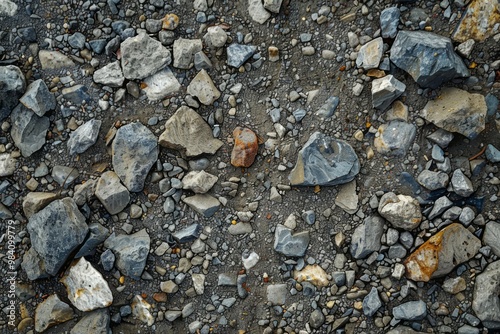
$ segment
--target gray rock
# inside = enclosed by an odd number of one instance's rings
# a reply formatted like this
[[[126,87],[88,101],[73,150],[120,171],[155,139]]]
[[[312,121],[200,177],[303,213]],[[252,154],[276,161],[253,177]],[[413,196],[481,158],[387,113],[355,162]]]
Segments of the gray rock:
[[[352,181],[359,172],[360,164],[357,156],[354,150],[347,142],[329,137],[319,132],[315,132],[304,145],[298,154],[296,165],[289,175],[289,180],[292,185],[306,186],[325,185],[334,185],[343,184]]]
[[[271,14],[265,9],[263,4],[261,0],[248,0],[248,12],[250,16],[252,19],[260,24],[263,24],[270,18]]]
[[[423,334],[426,332],[420,332],[416,331],[409,327],[405,326],[399,326],[387,332],[386,334]]]
[[[19,103],[19,99],[24,93],[26,89],[26,82],[23,74],[19,68],[12,65],[6,66],[0,66],[0,121],[4,119],[9,116],[13,108]],[[1,10],[1,4],[0,6],[0,12]]]
[[[359,200],[358,195],[356,192],[356,182],[357,181],[353,180],[339,187],[339,191],[335,199],[335,204],[341,208],[349,214],[354,214],[358,209],[358,202]]]
[[[388,75],[378,79],[374,79],[372,82],[371,94],[372,96],[372,107],[383,111],[389,107],[406,89],[406,85],[400,81],[396,79],[393,75]]]
[[[137,192],[142,191],[146,177],[153,164],[157,161],[159,152],[156,137],[147,127],[138,122],[128,124],[119,128],[115,136],[112,146],[112,157],[113,167],[116,173],[120,178],[125,186],[132,192]]]
[[[431,155],[433,160],[434,160],[437,162],[442,163],[445,161],[445,157],[444,152],[441,148],[440,146],[435,144],[433,146]]]
[[[486,245],[491,247],[491,249],[495,254],[496,255],[500,257],[500,224],[492,221],[491,221],[486,224],[486,226],[484,232],[483,239],[483,243]]]
[[[79,177],[79,173],[77,169],[73,167],[70,167],[57,165],[53,167],[51,176],[59,185],[64,187],[65,189]]]
[[[500,104],[500,100],[494,95],[492,93],[488,93],[485,97],[485,101],[487,105],[487,116],[489,117],[494,116]]]
[[[404,246],[400,244],[396,244],[389,247],[388,256],[391,259],[402,259],[406,257],[407,252]]]
[[[485,152],[487,160],[494,163],[500,162],[500,150],[499,150],[491,144],[488,144]]]
[[[17,159],[13,158],[10,153],[4,153],[0,154],[0,177],[3,177],[13,175],[16,169],[16,167]]]
[[[397,120],[382,124],[378,129],[378,137],[375,138],[374,145],[378,152],[391,156],[405,156],[416,135],[416,129],[415,125]]]
[[[187,88],[187,93],[197,98],[202,104],[206,105],[210,105],[219,98],[221,94],[206,71],[207,70],[202,69],[192,80]]]
[[[451,178],[451,185],[453,189],[454,192],[460,196],[465,197],[467,197],[471,195],[474,191],[474,189],[472,183],[469,178],[468,179],[460,169],[456,169],[453,174]]]
[[[445,211],[442,216],[443,219],[455,220],[459,218],[460,214],[461,214],[462,208],[461,208],[457,206],[452,206],[452,207]]]
[[[447,210],[449,208],[453,206],[453,202],[449,200],[446,196],[442,196],[436,200],[432,209],[428,216],[429,219],[433,219],[437,217]]]
[[[383,234],[384,230],[384,221],[381,217],[377,216],[369,216],[355,230],[352,236],[350,250],[352,256],[357,259],[361,259],[365,258],[375,251],[379,251],[381,244],[381,238]]]
[[[173,46],[173,57],[174,59],[173,66],[180,69],[189,69],[193,67],[194,54],[202,50],[203,47],[201,39],[189,39],[179,38],[174,41]]]
[[[128,204],[130,199],[130,194],[126,187],[122,185],[118,176],[114,171],[108,171],[102,174],[97,184],[95,195],[101,202],[109,213],[113,215],[118,213],[122,211]]]
[[[150,37],[145,33],[140,33],[139,35],[128,39],[121,43],[120,47],[122,56],[121,61],[122,68],[125,78],[130,80],[139,79],[143,79],[152,75],[171,63],[171,55],[169,50],[164,47],[160,42]]]
[[[390,60],[398,67],[410,74],[417,83],[422,87],[437,88],[443,83],[451,80],[455,78],[466,77],[470,76],[468,69],[461,59],[455,52],[450,39],[430,32],[422,31],[400,31],[397,35],[390,51]]]
[[[44,269],[49,275],[55,276],[71,254],[84,240],[88,233],[89,229],[82,214],[78,209],[72,198],[63,198],[65,199],[53,201],[44,208],[30,217],[27,227],[30,236],[32,247],[36,252],[40,258],[41,262],[40,267]]]
[[[497,0],[484,0],[480,1],[467,2],[468,3],[467,10],[462,14],[462,18],[453,33],[452,38],[456,41],[463,42],[469,39],[473,39],[479,42],[481,42],[490,36],[498,32],[498,17],[496,14],[500,12],[500,6]]]
[[[309,319],[309,323],[311,327],[311,328],[318,329],[322,326],[325,321],[325,317],[322,312],[321,309],[317,308],[311,314]]]
[[[48,117],[40,117],[30,110],[25,107],[20,103],[12,112],[11,117],[12,125],[11,132],[11,136],[16,146],[20,149],[23,156],[28,157],[32,155],[35,152],[42,148],[45,143],[46,134],[50,124]]]
[[[143,90],[146,94],[149,100],[154,101],[161,100],[171,95],[176,93],[180,90],[181,86],[176,77],[168,67],[165,67],[164,69],[144,79],[146,86]]]
[[[500,302],[499,298],[500,290],[500,261],[496,261],[489,264],[483,272],[476,277],[474,288],[472,307],[475,313],[485,327],[489,329],[500,329]]]
[[[45,267],[43,261],[38,254],[33,248],[29,248],[23,256],[23,260],[21,264],[22,269],[26,272],[27,278],[32,281],[38,279],[49,277],[45,270]]]
[[[70,134],[70,138],[67,143],[68,149],[70,155],[80,154],[84,152],[93,145],[94,145],[97,140],[101,124],[101,120],[92,119],[79,127],[73,132]]]
[[[80,85],[76,85],[71,87],[65,88],[63,88],[61,92],[64,99],[70,102],[75,105],[80,105],[84,103],[84,101],[89,103],[92,99],[88,93],[88,89],[86,86]]]
[[[418,226],[422,220],[422,216],[419,203],[415,198],[401,194],[397,195],[392,192],[390,192],[383,195],[379,202],[378,211],[381,215],[391,223],[394,227],[406,230],[412,230]]]
[[[282,0],[264,0],[264,8],[269,11],[277,14],[278,13],[279,13],[282,2]]]
[[[328,98],[326,102],[320,108],[316,113],[319,117],[326,119],[330,118],[334,113],[340,102],[339,98],[335,96],[333,96]]]
[[[40,79],[33,82],[28,86],[24,95],[19,100],[24,106],[33,111],[39,116],[43,116],[47,111],[55,109],[56,105],[56,101],[54,95],[49,92],[48,88],[43,80]]]
[[[150,19],[146,19],[145,24],[146,30],[150,33],[157,33],[162,30],[163,21],[162,20]]]
[[[418,300],[420,301],[412,301],[404,303],[393,308],[393,315],[395,319],[400,320],[418,321],[424,319],[427,315],[427,308],[425,302]]]
[[[400,17],[400,9],[397,7],[390,7],[383,10],[380,15],[381,34],[383,38],[395,38],[397,34],[398,30],[397,28],[399,23]]]
[[[28,219],[34,214],[39,211],[45,207],[51,202],[57,198],[57,196],[55,193],[41,192],[29,192],[25,197],[23,201],[23,211],[25,215]]]
[[[418,183],[427,189],[431,191],[447,187],[449,181],[449,177],[446,173],[440,172],[435,172],[428,170],[424,170],[418,175],[417,179]]]
[[[177,232],[172,234],[172,237],[179,243],[185,243],[190,242],[195,240],[199,237],[201,233],[203,228],[200,224],[196,223],[194,223],[183,229]]]
[[[378,290],[374,287],[373,286],[369,294],[364,297],[363,302],[363,312],[366,316],[371,317],[375,315],[379,308],[383,305],[378,293]]]
[[[227,62],[230,67],[238,68],[244,64],[256,51],[256,47],[251,45],[244,45],[234,43],[228,46],[226,50],[227,54]],[[256,0],[259,2],[261,0]]]
[[[74,194],[73,193],[73,198],[78,206],[82,206],[83,205],[87,202],[93,197],[95,193],[95,189],[97,184],[97,180],[92,179],[88,179],[85,183],[75,185]]]
[[[213,66],[211,61],[203,51],[199,51],[201,52],[197,52],[194,56],[194,63],[195,69],[199,71],[200,69],[210,70]]]
[[[439,128],[431,134],[427,136],[428,139],[440,146],[440,147],[444,149],[448,147],[449,143],[453,140],[454,136],[452,133],[440,128]]]
[[[122,72],[119,60],[114,62],[110,63],[103,67],[95,71],[93,75],[93,80],[97,83],[108,86],[113,87],[121,87],[125,79]]]
[[[182,181],[183,185],[183,189],[190,190],[196,193],[206,193],[214,186],[218,179],[218,177],[208,173],[202,170],[203,171],[192,171],[185,175]]]
[[[383,49],[383,41],[381,36],[370,41],[362,46],[359,51],[357,57],[356,62],[356,66],[363,69],[367,70],[375,68],[379,66],[380,61],[382,57]]]
[[[310,238],[308,231],[304,231],[292,234],[292,230],[283,225],[279,224],[276,227],[275,231],[274,250],[286,256],[293,257],[302,257],[305,253],[309,244]]]
[[[464,325],[457,329],[457,334],[479,334],[480,332],[479,328],[473,327],[468,325]]]
[[[79,32],[76,32],[68,37],[68,42],[71,47],[82,50],[85,46],[86,36]]]
[[[89,256],[94,255],[96,250],[97,246],[104,242],[109,235],[109,230],[102,225],[98,223],[90,223],[89,226],[89,233],[87,238],[80,248],[78,252],[75,256],[75,258],[79,258],[85,256]]]
[[[165,319],[167,319],[167,321],[173,322],[180,317],[181,317],[182,313],[180,310],[169,310],[165,312]]]
[[[219,26],[212,26],[207,29],[207,33],[203,37],[205,42],[209,47],[218,48],[222,47],[224,46],[226,42],[228,37],[225,31]]]
[[[238,222],[238,223],[234,225],[232,223],[228,228],[228,232],[232,235],[239,235],[248,234],[252,232],[252,227],[250,223]]]
[[[306,224],[312,225],[315,223],[316,219],[316,215],[314,211],[315,210],[308,210],[304,212],[303,211],[302,218]]]
[[[110,325],[110,318],[108,309],[101,309],[90,312],[84,315],[78,323],[71,329],[70,334],[108,334],[111,332]]]
[[[202,295],[204,293],[205,285],[205,278],[206,278],[204,274],[191,274],[193,283],[193,286],[195,290],[198,295]]]
[[[67,56],[63,54],[58,51],[41,50],[38,55],[41,65],[42,69],[46,70],[51,69],[60,69],[75,66],[75,63]]]
[[[150,247],[150,238],[145,229],[142,229],[134,234],[128,235],[117,235],[114,233],[105,241],[104,246],[112,250],[116,257],[116,268],[120,270],[121,273],[134,279],[139,280],[144,270]]]
[[[461,212],[459,217],[459,221],[465,226],[469,226],[471,222],[475,219],[475,212],[469,207],[464,207]]]
[[[11,17],[16,15],[18,11],[18,5],[13,2],[9,0],[3,0],[1,1],[0,2],[0,17]]]
[[[89,41],[89,44],[92,50],[97,54],[102,54],[106,46],[107,42],[107,40],[105,39],[95,39],[97,40],[93,40]]]
[[[113,268],[115,261],[116,258],[115,257],[114,253],[109,249],[108,249],[102,253],[100,257],[100,260],[104,270],[109,271]]]
[[[189,197],[184,198],[183,201],[187,204],[194,210],[202,215],[207,218],[213,216],[220,206],[220,202],[215,197],[205,194],[196,194],[196,195]]]
[[[267,286],[266,294],[267,298],[267,301],[273,305],[281,305],[285,304],[288,294],[288,289],[286,284],[272,284]]]
[[[72,319],[74,315],[72,308],[67,304],[61,301],[56,294],[51,295],[38,305],[35,311],[35,330],[40,333],[45,331],[46,329],[67,321]]]

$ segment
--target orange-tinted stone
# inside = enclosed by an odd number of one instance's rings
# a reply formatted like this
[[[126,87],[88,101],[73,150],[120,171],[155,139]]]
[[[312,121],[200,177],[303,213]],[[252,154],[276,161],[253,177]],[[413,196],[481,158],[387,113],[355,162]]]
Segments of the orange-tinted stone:
[[[234,145],[231,156],[231,164],[236,167],[250,167],[253,163],[257,154],[258,148],[258,138],[256,134],[251,130],[247,128],[238,127],[233,130]]]
[[[179,17],[175,14],[167,14],[162,20],[162,28],[166,30],[173,30],[178,27],[179,21]]]

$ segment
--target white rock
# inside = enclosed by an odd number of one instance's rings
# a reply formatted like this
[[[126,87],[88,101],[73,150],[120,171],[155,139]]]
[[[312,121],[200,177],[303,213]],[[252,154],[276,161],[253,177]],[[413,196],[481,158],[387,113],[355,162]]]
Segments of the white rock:
[[[245,252],[242,255],[242,261],[244,266],[247,271],[256,265],[260,259],[259,255],[256,252],[252,251],[251,253]]]
[[[154,323],[154,319],[150,312],[151,309],[151,305],[144,300],[140,295],[136,295],[133,299],[131,304],[133,316],[138,319],[145,323],[149,326],[152,326]]]
[[[263,4],[261,0],[248,0],[248,10],[249,14],[253,20],[261,24],[265,23],[271,16],[271,14],[265,9]]]
[[[123,75],[119,60],[109,64],[95,71],[93,75],[93,80],[98,83],[112,87],[121,87],[125,79]]]
[[[219,26],[212,26],[207,29],[207,33],[204,36],[205,43],[210,47],[213,47],[218,48],[224,46],[226,42],[228,37],[225,31]]]
[[[367,43],[360,48],[356,61],[357,67],[363,68],[366,70],[376,68],[379,66],[380,61],[382,57],[383,47],[383,41],[381,37],[379,37]]]
[[[204,293],[205,281],[205,275],[203,274],[192,274],[193,287],[198,295],[202,295]]]
[[[215,184],[218,180],[218,177],[208,173],[202,170],[203,171],[192,171],[187,174],[182,180],[183,185],[183,189],[191,190],[196,193],[205,193],[209,191]]]
[[[422,214],[421,214],[419,202],[411,196],[401,195],[397,195],[391,192],[390,192],[383,195],[380,201],[378,209],[379,213],[391,223],[394,227],[409,230],[416,228],[422,220]]]
[[[180,90],[181,86],[177,79],[170,69],[168,67],[144,79],[146,86],[143,90],[146,94],[149,100],[154,101],[160,100],[165,98],[168,96],[176,93]]]
[[[8,0],[0,0],[0,17],[7,16],[7,17],[11,17],[16,15],[18,10],[18,6],[13,2]]]
[[[205,105],[210,105],[219,98],[221,94],[206,71],[207,70],[202,69],[195,77],[188,86],[187,91],[190,95],[197,97],[200,102]]]

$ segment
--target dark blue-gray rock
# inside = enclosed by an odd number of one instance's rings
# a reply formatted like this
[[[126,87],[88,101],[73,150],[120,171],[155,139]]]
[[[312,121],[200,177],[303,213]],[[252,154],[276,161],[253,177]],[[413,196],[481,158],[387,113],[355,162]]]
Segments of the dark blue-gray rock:
[[[55,276],[71,254],[84,240],[88,233],[89,229],[83,215],[78,209],[72,198],[66,198],[54,201],[41,210],[30,217],[27,227],[30,236],[32,247],[36,252],[41,260],[40,267],[44,269],[47,274]]]
[[[143,229],[134,234],[128,235],[117,235],[114,233],[105,241],[104,246],[112,250],[116,257],[116,261],[115,265],[117,269],[119,269],[121,273],[134,279],[138,280],[144,270],[150,247],[150,238],[145,229]]]
[[[83,49],[85,46],[86,36],[79,32],[76,32],[68,37],[68,42],[70,46],[76,49]]]
[[[350,250],[351,255],[356,259],[362,259],[368,257],[372,253],[379,250],[381,246],[381,238],[384,232],[384,220],[378,216],[368,216],[355,230],[352,236]]]
[[[203,228],[200,224],[196,223],[194,223],[183,229],[179,231],[172,234],[173,238],[179,243],[185,243],[193,241],[197,239],[201,233]]]
[[[487,160],[494,163],[500,162],[500,150],[499,150],[494,146],[492,144],[488,144],[485,152]]]
[[[97,246],[104,242],[109,235],[109,230],[99,223],[97,222],[89,224],[89,232],[88,236],[80,248],[75,256],[75,258],[94,255],[96,250]]]
[[[0,17],[11,17],[16,15],[18,11],[18,7],[16,3],[9,0],[3,0],[1,1],[0,2]]]
[[[498,98],[494,95],[492,93],[488,93],[485,97],[485,101],[487,106],[487,116],[489,117],[494,116],[496,112],[498,109],[500,102]]]
[[[228,46],[226,50],[227,54],[227,62],[230,67],[238,68],[244,64],[256,51],[256,47],[251,45],[245,45],[234,43]]]
[[[310,225],[314,224],[316,220],[316,215],[314,211],[315,210],[308,210],[304,212],[303,211],[302,217],[304,221],[305,222]]]
[[[429,219],[433,219],[439,216],[440,215],[453,205],[453,202],[446,197],[447,196],[442,196],[436,200],[431,211],[428,216]]]
[[[12,125],[11,132],[11,136],[16,146],[20,149],[23,156],[28,157],[32,155],[35,152],[42,148],[45,143],[46,134],[50,124],[49,120],[46,116],[41,117],[37,115],[32,111],[28,109],[21,104],[20,104],[12,111],[11,118]]]
[[[97,54],[102,54],[102,53],[106,47],[107,41],[106,39],[97,39],[89,42],[89,44],[93,51]]]
[[[246,274],[241,274],[237,276],[236,283],[238,295],[241,299],[245,299],[248,295],[248,292],[246,288],[247,276]]]
[[[486,225],[483,236],[483,243],[491,248],[491,249],[495,255],[500,256],[500,224],[496,222],[492,221],[491,221],[486,224]]]
[[[279,224],[276,227],[275,231],[274,250],[286,256],[293,257],[302,257],[305,253],[309,244],[310,238],[308,231],[304,231],[293,234],[291,229],[288,228],[283,225]]]
[[[200,214],[207,218],[213,216],[220,206],[220,203],[218,199],[210,195],[206,194],[196,194],[196,195],[184,198],[183,201],[194,210]]]
[[[367,70],[377,68],[379,65],[382,57],[383,51],[383,41],[381,37],[378,37],[368,42],[361,47],[358,53],[356,61],[356,66],[363,69]]]
[[[416,133],[416,129],[415,125],[397,120],[395,120],[388,123],[385,123],[380,126],[378,130],[378,137],[375,138],[374,145],[378,152],[391,156],[404,156],[415,139]]]
[[[122,56],[121,61],[124,77],[130,80],[143,79],[152,75],[171,63],[171,56],[170,51],[163,46],[160,42],[150,37],[145,33],[140,33],[139,35],[128,39],[121,43],[121,47],[120,47]]]
[[[404,303],[393,308],[393,315],[395,319],[400,320],[418,321],[424,319],[427,315],[427,309],[425,301],[412,301]]]
[[[456,78],[467,77],[471,75],[460,57],[454,52],[454,48],[450,39],[430,32],[422,31],[400,31],[397,35],[390,51],[390,60],[398,67],[410,74],[417,83],[422,87],[436,88],[446,82]]]
[[[434,144],[432,149],[431,156],[433,160],[437,162],[442,163],[445,161],[445,155],[443,150],[439,145],[435,144]]]
[[[418,183],[427,189],[432,191],[439,189],[446,188],[449,182],[449,177],[447,174],[440,171],[436,172],[428,170],[424,170],[418,175],[417,180]]]
[[[296,121],[299,122],[306,116],[307,112],[303,109],[298,109],[293,112],[293,115]]]
[[[130,199],[130,194],[126,187],[122,185],[118,176],[114,171],[108,171],[103,173],[98,181],[95,193],[96,196],[104,206],[109,213],[113,215],[118,213],[122,211],[128,204]]]
[[[80,85],[76,85],[71,87],[62,89],[62,95],[64,99],[70,102],[75,105],[81,105],[84,101],[89,102],[91,101],[91,97],[88,93],[88,89],[86,86]]]
[[[71,329],[70,334],[107,334],[111,333],[110,324],[110,318],[109,311],[106,307],[106,309],[99,309],[85,314],[77,324]]]
[[[112,159],[113,167],[116,173],[120,178],[125,186],[132,192],[137,192],[142,191],[146,177],[153,164],[157,162],[158,156],[157,137],[145,126],[138,122],[128,124],[119,128],[115,136],[112,146]]]
[[[25,42],[30,43],[35,43],[37,40],[36,31],[34,27],[24,27],[18,29],[18,34]]]
[[[93,80],[97,83],[108,86],[113,87],[121,87],[125,79],[122,72],[119,60],[114,62],[110,63],[103,67],[95,71],[93,75]]]
[[[360,166],[359,160],[353,148],[347,142],[327,136],[319,132],[314,132],[298,154],[296,165],[289,175],[291,185],[299,186],[334,185],[343,184],[352,181],[359,172]]]
[[[396,79],[393,75],[388,75],[378,79],[373,80],[372,83],[371,93],[372,95],[372,107],[383,111],[389,107],[406,89],[406,85],[400,81]]]
[[[454,136],[453,133],[447,131],[443,129],[440,128],[435,131],[426,137],[430,140],[438,145],[442,148],[444,149],[448,147],[449,143],[453,140]]]
[[[474,290],[472,308],[477,316],[485,327],[489,329],[500,329],[500,302],[499,298],[500,292],[500,261],[496,261],[489,264],[481,274],[477,275],[474,286]]]
[[[378,290],[374,287],[373,286],[369,294],[364,297],[362,305],[363,307],[363,312],[366,316],[371,317],[376,314],[379,308],[383,305],[378,293]]]
[[[49,92],[48,88],[43,80],[39,79],[31,83],[27,88],[25,93],[19,101],[26,107],[34,112],[39,116],[43,116],[46,112],[50,110],[54,110],[56,106],[56,102],[55,98],[53,94]]]
[[[58,165],[57,165],[53,167],[51,175],[55,182],[56,181],[61,187],[62,185],[65,189],[79,177],[79,173],[77,169],[73,167],[64,166]]]
[[[331,117],[334,113],[339,104],[340,100],[337,96],[333,96],[327,99],[327,100],[320,108],[315,114],[325,119],[327,119]]]
[[[117,52],[120,47],[122,40],[120,36],[115,36],[115,37],[111,39],[107,42],[105,48],[104,48],[106,56],[112,56],[116,55]],[[113,0],[108,0],[111,1]]]
[[[167,197],[163,205],[163,209],[166,214],[169,214],[174,212],[175,210],[175,201],[171,198],[173,197]]]
[[[84,152],[93,145],[94,145],[97,140],[101,124],[101,120],[92,119],[79,127],[74,131],[70,134],[70,138],[67,143],[68,151],[70,155],[80,154]]]
[[[390,7],[383,10],[380,15],[380,20],[381,34],[383,38],[395,38],[398,32],[397,28],[399,23],[400,17],[400,9],[397,7]]]
[[[453,189],[454,192],[460,196],[464,197],[468,197],[469,196],[474,192],[474,188],[470,179],[466,176],[464,174],[461,170],[462,169],[456,169],[453,173],[452,177],[451,178],[451,185]]]
[[[158,33],[162,28],[163,23],[162,20],[150,19],[146,19],[145,23],[145,27],[148,32],[151,33]]]
[[[26,89],[26,83],[25,78],[23,74],[19,68],[13,65],[9,65],[7,66],[0,66],[0,122],[4,119],[9,116],[13,108],[19,103],[19,99],[24,93]]]
[[[106,271],[110,271],[113,267],[116,259],[114,253],[109,249],[108,249],[102,253],[100,257],[100,260],[104,270]]]
[[[309,325],[314,329],[318,329],[322,326],[325,321],[325,317],[322,312],[320,308],[316,308],[311,314],[309,320]]]
[[[203,51],[201,51],[194,54],[194,65],[196,70],[199,71],[202,69],[209,70],[213,67],[211,60],[208,57]]]

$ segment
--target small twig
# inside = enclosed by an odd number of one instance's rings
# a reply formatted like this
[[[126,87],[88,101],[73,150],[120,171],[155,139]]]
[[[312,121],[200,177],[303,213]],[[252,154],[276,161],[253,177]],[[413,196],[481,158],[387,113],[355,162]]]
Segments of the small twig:
[[[482,150],[473,156],[469,158],[469,161],[471,161],[482,155],[485,151],[486,150],[486,146],[485,146],[481,149]]]

